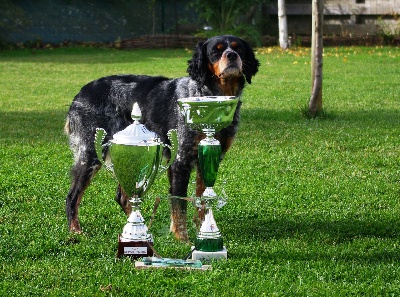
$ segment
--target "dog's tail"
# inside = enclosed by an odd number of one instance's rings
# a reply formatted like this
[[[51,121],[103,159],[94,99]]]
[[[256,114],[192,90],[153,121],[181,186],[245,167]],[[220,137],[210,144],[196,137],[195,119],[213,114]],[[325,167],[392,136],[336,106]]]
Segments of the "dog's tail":
[[[67,117],[66,122],[64,128],[64,132],[68,135],[70,135],[71,131],[70,128],[70,124],[69,117]]]

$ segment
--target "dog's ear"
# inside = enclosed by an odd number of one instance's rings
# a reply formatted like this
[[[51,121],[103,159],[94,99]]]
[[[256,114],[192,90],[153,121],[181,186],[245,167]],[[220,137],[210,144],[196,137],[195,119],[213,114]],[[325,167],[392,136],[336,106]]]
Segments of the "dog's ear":
[[[190,77],[197,82],[197,83],[201,88],[204,84],[205,85],[208,76],[208,62],[206,50],[207,48],[206,43],[200,42],[195,46],[193,55],[191,60],[188,61],[188,66],[187,71]]]
[[[245,54],[245,59],[243,62],[243,72],[246,78],[246,80],[250,85],[251,83],[251,78],[258,72],[258,68],[260,65],[259,61],[256,58],[253,50],[249,43],[243,40],[241,40],[245,48],[246,56]]]

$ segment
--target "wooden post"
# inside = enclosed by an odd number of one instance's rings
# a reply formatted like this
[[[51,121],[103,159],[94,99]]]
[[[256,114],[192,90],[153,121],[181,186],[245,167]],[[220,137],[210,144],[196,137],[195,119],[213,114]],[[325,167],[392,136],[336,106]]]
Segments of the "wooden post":
[[[312,0],[312,42],[311,65],[311,70],[312,92],[311,97],[309,103],[309,111],[311,116],[314,117],[322,110],[322,70],[323,62],[322,58],[323,50],[323,0]]]

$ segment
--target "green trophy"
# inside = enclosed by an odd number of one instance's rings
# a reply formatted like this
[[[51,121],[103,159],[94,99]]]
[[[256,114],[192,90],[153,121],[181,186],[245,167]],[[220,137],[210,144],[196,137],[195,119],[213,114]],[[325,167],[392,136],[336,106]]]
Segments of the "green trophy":
[[[204,202],[205,208],[205,218],[197,235],[192,255],[192,260],[216,258],[227,258],[227,252],[223,243],[223,239],[215,220],[212,209],[215,204],[223,205],[226,199],[216,194],[213,188],[216,180],[221,156],[221,146],[219,141],[214,138],[215,133],[226,127],[232,122],[233,118],[239,98],[224,96],[208,96],[206,97],[192,97],[179,99],[178,102],[186,123],[190,128],[202,132],[207,136],[198,144],[198,155],[200,171],[205,184],[206,188],[201,197],[197,197],[197,204],[200,205]]]
[[[167,146],[160,141],[158,136],[153,132],[147,130],[145,126],[139,123],[141,113],[137,104],[135,104],[132,111],[132,119],[135,121],[125,129],[114,134],[112,139],[108,142],[104,143],[106,132],[104,129],[96,128],[95,142],[96,152],[99,160],[103,160],[102,153],[104,146],[109,146],[109,152],[111,164],[107,162],[102,163],[110,171],[111,171],[118,181],[122,189],[130,198],[132,205],[132,211],[123,230],[118,239],[118,251],[117,256],[129,256],[133,258],[153,256],[153,247],[154,242],[152,234],[147,233],[148,229],[141,214],[140,209],[143,197],[153,183],[157,173],[164,171],[175,160],[178,143],[176,130],[169,130],[168,135],[171,145]],[[171,150],[171,157],[167,165],[162,166],[162,150],[165,145]]]

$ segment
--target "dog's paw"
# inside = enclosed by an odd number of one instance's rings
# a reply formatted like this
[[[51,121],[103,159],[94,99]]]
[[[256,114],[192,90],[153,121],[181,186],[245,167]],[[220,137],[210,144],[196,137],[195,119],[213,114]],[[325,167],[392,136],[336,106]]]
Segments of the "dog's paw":
[[[170,232],[173,233],[175,238],[180,241],[185,242],[190,242],[189,238],[186,224],[174,224],[173,220],[171,223]]]
[[[79,222],[78,222],[74,221],[76,222],[71,222],[71,225],[70,223],[69,229],[70,233],[78,234],[82,234],[84,232],[81,229]]]
[[[188,243],[190,242],[189,237],[187,231],[186,232],[182,232],[174,233],[176,239],[183,242],[188,242]]]

